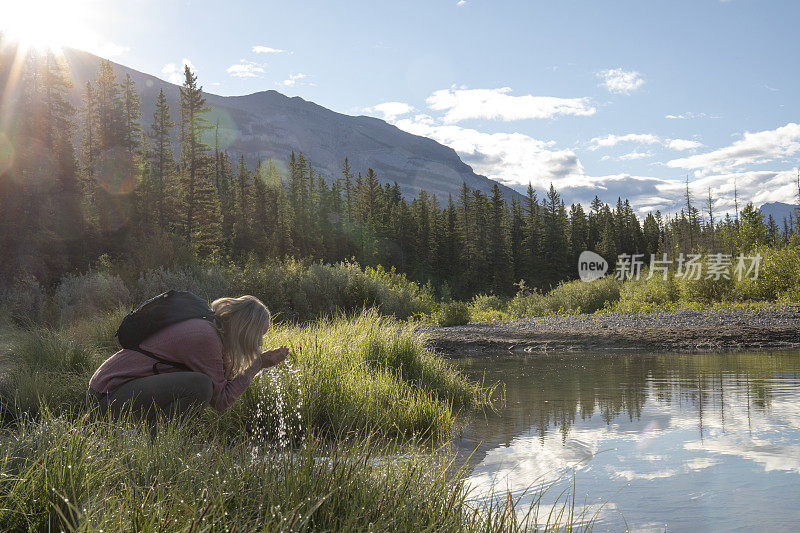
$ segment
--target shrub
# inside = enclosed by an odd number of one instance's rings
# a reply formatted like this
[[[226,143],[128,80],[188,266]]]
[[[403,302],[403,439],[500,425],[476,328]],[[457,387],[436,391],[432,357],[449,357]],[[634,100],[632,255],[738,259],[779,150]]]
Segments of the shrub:
[[[606,276],[600,279],[590,282],[585,282],[577,280],[560,284],[547,295],[550,309],[556,312],[562,311],[592,313],[616,302],[620,296],[620,282],[610,276]]]
[[[184,267],[173,269],[169,269],[162,267],[147,271],[140,275],[133,291],[133,299],[136,304],[171,289],[182,291],[190,291],[211,301],[220,297],[233,295],[234,280],[232,274],[222,268],[213,266],[204,268],[196,268]]]
[[[620,285],[620,299],[613,307],[614,311],[621,312],[635,312],[648,311],[656,309],[667,309],[674,306],[680,297],[680,287],[673,275],[670,272],[665,280],[662,273],[655,274],[648,279],[648,271],[643,271],[639,279],[628,280]]]
[[[598,280],[590,282],[585,282],[578,280],[562,283],[545,295],[535,291],[529,291],[523,287],[509,304],[509,311],[512,315],[522,317],[530,317],[562,313],[576,313],[580,312],[589,313],[602,309],[619,300],[621,283],[609,275]]]
[[[549,308],[545,296],[536,289],[530,290],[522,288],[509,303],[508,307],[508,311],[510,315],[518,317],[531,317],[549,314]]]
[[[66,324],[76,319],[90,317],[116,308],[122,305],[130,305],[131,301],[130,293],[121,279],[117,276],[102,272],[92,272],[82,275],[68,275],[63,278],[56,288],[53,298],[54,311],[58,324]]]
[[[356,263],[344,262],[333,265],[317,263],[308,264],[291,259],[286,261],[263,265],[252,262],[248,263],[241,275],[237,288],[243,293],[249,293],[261,299],[275,315],[284,320],[308,321],[320,317],[332,317],[340,313],[356,313],[366,307],[375,307],[383,314],[403,318],[428,312],[434,305],[432,294],[393,269],[387,271],[381,267],[361,269]]]
[[[469,304],[470,310],[471,320],[480,323],[490,323],[494,324],[509,318],[509,314],[506,312],[507,304],[503,299],[494,295],[479,294],[475,296]]]
[[[476,311],[501,311],[505,310],[505,304],[501,298],[495,295],[479,294],[474,296],[471,302],[471,307]]]
[[[44,289],[34,277],[26,277],[17,280],[11,286],[0,291],[0,299],[3,303],[0,309],[0,316],[10,320],[17,324],[39,323],[43,320],[46,297]]]
[[[772,299],[776,299],[789,292],[796,293],[800,284],[800,249],[793,247],[787,247],[780,249],[759,248],[749,255],[761,254],[762,258],[757,279],[753,280],[748,279],[736,280],[737,290],[744,296]]]
[[[698,279],[682,279],[680,284],[682,299],[689,302],[701,302],[706,303],[730,300],[734,293],[734,281],[732,277],[727,278],[723,277],[715,279],[704,274]]]
[[[448,327],[468,324],[470,320],[470,309],[465,303],[457,301],[451,301],[442,304],[436,315],[436,321],[439,326],[444,327]]]

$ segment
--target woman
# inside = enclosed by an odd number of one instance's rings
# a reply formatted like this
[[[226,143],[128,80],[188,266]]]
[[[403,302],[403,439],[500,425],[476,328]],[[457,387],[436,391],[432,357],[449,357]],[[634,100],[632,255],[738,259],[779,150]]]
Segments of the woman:
[[[187,372],[170,365],[159,364],[155,367],[151,358],[137,351],[122,349],[105,361],[96,371],[90,381],[87,402],[102,414],[110,410],[116,416],[127,406],[145,414],[150,421],[154,420],[158,411],[180,415],[192,409],[203,408],[209,405],[219,411],[225,410],[246,390],[254,376],[262,369],[274,366],[284,361],[289,351],[286,346],[261,352],[263,338],[270,325],[270,313],[264,304],[255,297],[247,295],[237,298],[219,298],[211,304],[218,327],[204,319],[192,319],[170,325],[141,342],[140,347],[169,361],[183,364],[191,370]]]

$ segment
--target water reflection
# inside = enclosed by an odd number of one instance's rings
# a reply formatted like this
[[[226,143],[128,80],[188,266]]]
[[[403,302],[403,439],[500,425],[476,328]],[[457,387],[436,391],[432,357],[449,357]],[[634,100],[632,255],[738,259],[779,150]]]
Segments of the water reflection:
[[[473,451],[471,481],[478,496],[506,488],[517,494],[530,487],[554,484],[554,494],[574,475],[578,491],[588,493],[589,501],[608,502],[599,519],[600,528],[617,529],[627,522],[632,529],[691,529],[749,528],[794,529],[800,519],[800,360],[798,353],[762,354],[725,355],[593,355],[499,356],[467,359],[462,362],[469,373],[505,383],[507,406],[469,424],[458,442],[463,450]]]

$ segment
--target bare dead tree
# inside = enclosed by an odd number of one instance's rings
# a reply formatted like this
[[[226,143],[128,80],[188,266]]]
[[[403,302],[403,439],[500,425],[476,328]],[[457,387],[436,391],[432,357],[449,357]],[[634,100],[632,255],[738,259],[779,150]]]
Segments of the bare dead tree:
[[[693,236],[695,221],[692,204],[691,203],[691,196],[689,186],[689,176],[687,173],[686,178],[686,190],[685,195],[687,207],[688,225],[689,241],[690,251],[694,250]]]
[[[800,220],[800,166],[796,170],[796,181],[798,190],[797,195],[797,204],[794,210],[796,215],[795,218]]]
[[[712,188],[708,187],[708,195],[707,206],[709,218],[708,228],[710,233],[711,241],[711,251],[715,253],[715,229],[713,213],[713,201],[711,189]]]

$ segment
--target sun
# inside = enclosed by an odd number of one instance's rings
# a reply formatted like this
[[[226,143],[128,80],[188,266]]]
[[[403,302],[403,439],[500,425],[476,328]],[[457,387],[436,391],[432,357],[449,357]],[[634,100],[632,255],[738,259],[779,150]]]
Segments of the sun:
[[[89,19],[96,13],[90,0],[0,0],[0,31],[6,38],[18,42],[22,47],[40,50],[59,50],[63,47],[89,48],[96,39],[96,35],[91,30]]]

